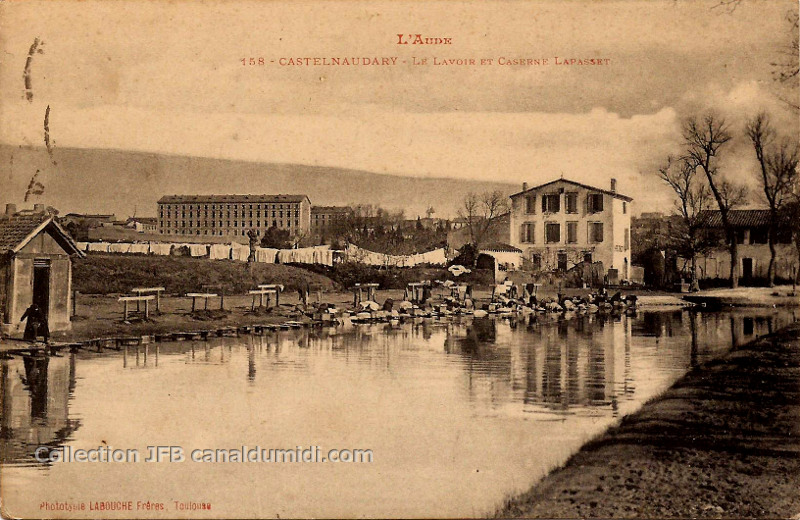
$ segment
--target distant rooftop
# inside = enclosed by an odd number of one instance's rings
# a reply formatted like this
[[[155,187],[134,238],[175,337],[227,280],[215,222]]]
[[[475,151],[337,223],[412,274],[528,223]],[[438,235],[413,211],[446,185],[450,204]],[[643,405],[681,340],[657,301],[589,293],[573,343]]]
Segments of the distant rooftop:
[[[88,214],[70,213],[64,216],[67,217],[80,218],[103,219],[112,219],[116,216],[113,214]]]
[[[600,188],[581,183],[564,178],[559,178],[541,185],[533,187],[511,195],[510,197],[513,198],[532,191],[536,191],[549,186],[552,184],[559,182],[563,182],[577,186],[588,190],[606,194],[630,203],[634,200],[630,197],[619,193],[618,192]]]
[[[748,210],[730,210],[728,216],[730,222],[733,227],[758,227],[769,226],[770,222],[770,211],[766,209],[752,209]],[[698,217],[703,227],[714,228],[723,228],[722,216],[720,210],[707,210],[701,212]]]
[[[349,213],[353,210],[347,206],[311,206],[311,214],[318,213]]]
[[[42,213],[30,213],[26,212],[13,215],[0,215],[0,254],[9,251],[16,252],[29,242],[34,234],[44,229],[51,229],[56,238],[68,253],[82,254],[69,234],[54,220],[53,216]]]
[[[170,195],[164,196],[157,202],[160,204],[183,203],[278,203],[282,202],[297,203],[309,199],[307,195],[276,194],[278,195]]]
[[[505,252],[520,253],[523,251],[516,247],[509,244],[503,243],[492,243],[479,248],[480,251],[499,252]]]

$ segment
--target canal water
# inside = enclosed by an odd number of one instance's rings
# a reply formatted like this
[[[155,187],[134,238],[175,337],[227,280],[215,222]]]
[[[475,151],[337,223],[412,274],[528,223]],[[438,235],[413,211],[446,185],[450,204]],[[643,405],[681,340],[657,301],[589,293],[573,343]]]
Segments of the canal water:
[[[288,331],[274,334],[193,342],[155,343],[118,352],[64,354],[46,359],[18,358],[2,361],[1,475],[5,512],[16,516],[107,517],[187,516],[198,517],[366,517],[477,516],[490,514],[506,497],[527,488],[592,438],[669,386],[693,366],[798,319],[792,312],[771,310],[726,313],[640,312],[633,316],[593,316],[549,324],[534,320],[470,319]],[[243,446],[280,449],[308,448],[372,450],[373,462],[192,462],[189,454],[196,449],[239,449]],[[105,446],[148,454],[148,446],[182,446],[185,462],[74,462],[38,463],[33,456],[37,447],[89,449]],[[131,500],[135,511],[45,512],[42,503],[92,503]],[[136,510],[137,501],[163,502],[166,512]],[[211,503],[211,510],[179,510],[174,502]]]

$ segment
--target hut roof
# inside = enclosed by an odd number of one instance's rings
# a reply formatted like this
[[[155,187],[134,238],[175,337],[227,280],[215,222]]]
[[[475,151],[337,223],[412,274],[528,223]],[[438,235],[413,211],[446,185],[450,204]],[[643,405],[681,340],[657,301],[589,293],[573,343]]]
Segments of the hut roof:
[[[52,234],[68,254],[76,254],[83,256],[77,245],[70,235],[54,220],[53,216],[45,214],[17,214],[9,216],[0,216],[0,253],[17,253],[37,235],[46,229]]]

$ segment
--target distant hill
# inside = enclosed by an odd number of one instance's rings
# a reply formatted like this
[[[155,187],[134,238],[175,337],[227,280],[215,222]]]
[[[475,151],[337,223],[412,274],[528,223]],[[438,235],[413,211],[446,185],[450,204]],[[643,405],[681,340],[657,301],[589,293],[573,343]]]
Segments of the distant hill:
[[[40,202],[56,207],[63,213],[74,212],[113,213],[120,219],[134,214],[134,207],[138,216],[155,216],[156,202],[164,194],[244,194],[303,193],[308,195],[314,205],[345,205],[351,203],[371,203],[393,210],[404,209],[409,219],[423,214],[430,205],[436,210],[435,217],[454,217],[466,193],[499,189],[508,194],[518,191],[516,184],[437,178],[420,178],[380,174],[357,170],[296,164],[261,163],[104,149],[55,148],[53,155],[54,165],[44,147],[18,147],[0,144],[0,203],[21,202],[29,181],[38,168],[41,172],[38,178],[45,186],[45,194],[29,203]]]

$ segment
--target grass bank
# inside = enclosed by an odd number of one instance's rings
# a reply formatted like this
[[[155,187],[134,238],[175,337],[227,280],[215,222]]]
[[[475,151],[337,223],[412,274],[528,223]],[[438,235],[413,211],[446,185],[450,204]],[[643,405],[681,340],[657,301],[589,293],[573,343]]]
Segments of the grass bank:
[[[794,326],[753,342],[691,371],[663,394],[584,447],[561,468],[553,472],[527,492],[510,500],[497,513],[497,517],[575,518],[795,518],[800,512],[800,341],[800,326]]]
[[[244,262],[185,257],[133,255],[89,254],[86,258],[73,260],[73,288],[85,294],[128,293],[132,287],[143,287],[164,286],[167,293],[178,294],[200,290],[203,284],[222,284],[227,294],[245,294],[259,283],[270,283],[283,284],[287,290],[294,290],[302,282],[307,282],[316,289],[327,291],[334,290],[336,285],[331,279],[321,274],[291,266],[257,263],[250,265]]]

